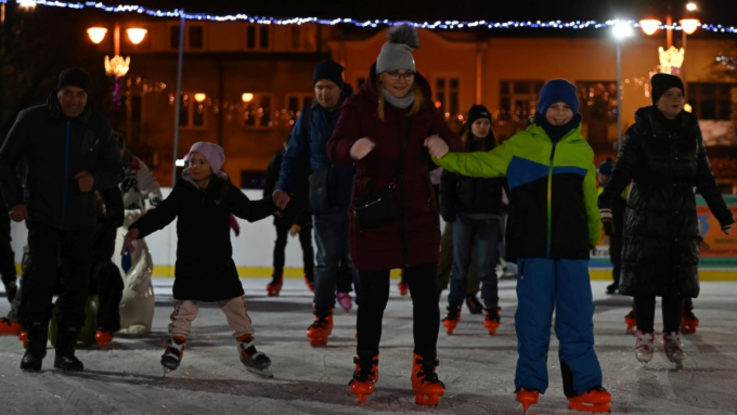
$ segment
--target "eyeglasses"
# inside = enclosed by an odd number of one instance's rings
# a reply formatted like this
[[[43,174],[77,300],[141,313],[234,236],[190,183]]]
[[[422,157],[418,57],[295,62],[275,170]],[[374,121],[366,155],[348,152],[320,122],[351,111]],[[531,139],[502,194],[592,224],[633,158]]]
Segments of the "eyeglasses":
[[[402,77],[407,81],[411,81],[413,80],[415,76],[415,72],[409,71],[403,72],[405,73],[399,73],[401,72],[394,70],[396,71],[386,71],[386,73],[391,80],[396,81],[400,79],[400,77]]]

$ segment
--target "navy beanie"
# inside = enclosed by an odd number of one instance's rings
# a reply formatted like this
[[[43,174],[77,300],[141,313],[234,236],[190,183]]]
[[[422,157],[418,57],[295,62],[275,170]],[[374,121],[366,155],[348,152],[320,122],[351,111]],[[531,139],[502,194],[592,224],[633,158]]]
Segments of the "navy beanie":
[[[600,163],[598,167],[597,168],[597,172],[600,174],[608,176],[611,175],[615,165],[612,158],[611,157],[607,157],[607,158],[604,162]]]
[[[658,73],[651,78],[652,90],[651,96],[654,104],[656,104],[662,95],[668,90],[674,87],[679,88],[685,94],[685,90],[683,82],[678,76],[662,73]]]
[[[344,70],[343,66],[331,59],[327,59],[315,66],[313,74],[313,86],[321,79],[329,80],[335,83],[339,88],[343,88],[344,81],[342,75]]]
[[[57,89],[61,89],[67,86],[72,86],[80,88],[87,92],[89,87],[89,75],[80,68],[68,68],[62,72],[59,76]]]
[[[467,125],[471,125],[477,120],[481,118],[488,118],[491,122],[491,114],[485,106],[481,105],[473,105],[469,111],[468,116]]]
[[[537,108],[537,112],[544,116],[548,108],[552,105],[558,102],[563,102],[570,106],[575,116],[579,111],[579,101],[577,93],[577,88],[571,83],[563,79],[555,79],[547,82],[540,91],[540,96]]]

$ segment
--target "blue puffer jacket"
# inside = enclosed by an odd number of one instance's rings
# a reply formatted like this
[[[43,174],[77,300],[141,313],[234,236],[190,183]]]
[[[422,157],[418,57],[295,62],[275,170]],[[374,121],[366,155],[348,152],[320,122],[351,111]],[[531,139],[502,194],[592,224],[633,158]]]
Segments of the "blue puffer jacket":
[[[304,173],[307,161],[312,172],[331,166],[331,162],[327,155],[327,142],[331,137],[341,112],[341,107],[330,112],[315,104],[310,108],[304,108],[296,123],[289,141],[288,148],[284,154],[278,184],[276,188],[290,194],[295,190],[299,182],[300,175]],[[353,166],[341,167],[335,166],[333,176],[335,189],[333,193],[336,197],[330,202],[332,206],[348,207],[350,203],[353,180]],[[345,83],[341,95],[341,101],[343,101],[354,93],[350,85]],[[307,124],[311,124],[308,131]]]

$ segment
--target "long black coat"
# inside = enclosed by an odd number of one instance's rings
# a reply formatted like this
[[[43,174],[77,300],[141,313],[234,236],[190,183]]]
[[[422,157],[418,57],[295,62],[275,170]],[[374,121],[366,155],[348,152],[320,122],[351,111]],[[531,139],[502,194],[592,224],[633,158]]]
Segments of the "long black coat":
[[[684,296],[696,297],[699,293],[698,271],[699,255],[698,250],[699,232],[694,187],[702,194],[714,215],[722,226],[735,222],[725,203],[712,172],[697,119],[690,113],[682,112],[675,123],[668,123],[655,106],[638,109],[635,115],[635,123],[627,132],[611,177],[599,199],[599,207],[610,209],[628,184],[633,181],[628,201],[624,229],[622,255],[622,271],[619,289],[621,293],[629,295]]]
[[[168,197],[130,227],[139,229],[139,239],[165,227],[177,217],[177,233],[178,237],[177,256],[173,294],[177,300],[219,301],[240,296],[244,294],[232,256],[232,246],[230,240],[230,213],[252,222],[268,217],[277,211],[270,197],[257,201],[251,201],[226,179],[223,189],[223,180],[212,180],[208,189],[203,191],[187,180],[179,180]],[[185,169],[184,178],[189,173]]]

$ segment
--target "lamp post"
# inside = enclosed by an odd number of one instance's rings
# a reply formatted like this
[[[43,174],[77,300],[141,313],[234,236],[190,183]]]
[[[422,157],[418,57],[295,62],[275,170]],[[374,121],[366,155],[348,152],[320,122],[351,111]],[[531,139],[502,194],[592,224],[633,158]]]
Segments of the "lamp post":
[[[116,23],[114,29],[114,55],[111,60],[106,54],[105,59],[105,66],[106,74],[110,76],[121,77],[125,76],[129,70],[130,66],[130,57],[123,58],[120,54],[120,24]],[[98,44],[104,40],[108,31],[105,27],[92,27],[87,30],[89,38],[93,43]],[[130,41],[135,45],[140,44],[146,36],[147,30],[140,28],[128,28],[126,32]]]
[[[687,35],[691,35],[699,28],[701,24],[699,20],[689,15],[698,9],[696,3],[690,2],[686,6],[687,11],[684,17],[679,23],[682,33],[682,42],[680,56],[676,56],[680,52],[672,46],[672,18],[670,10],[667,17],[667,47],[670,49],[660,52],[669,55],[661,57],[668,63],[674,63],[666,66],[661,63],[661,72],[667,73],[671,73],[673,67],[680,69],[680,74],[684,84],[686,83],[685,66],[682,65],[687,42]],[[646,35],[650,36],[654,34],[660,29],[661,25],[660,21],[653,19],[644,19],[639,22],[640,27]]]
[[[613,28],[613,35],[616,41],[617,80],[617,151],[621,150],[622,138],[622,88],[621,53],[621,45],[624,40],[625,39],[633,35],[632,26],[628,23],[618,23]]]

